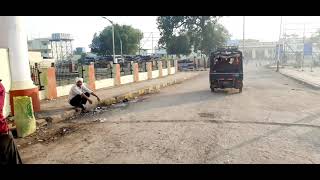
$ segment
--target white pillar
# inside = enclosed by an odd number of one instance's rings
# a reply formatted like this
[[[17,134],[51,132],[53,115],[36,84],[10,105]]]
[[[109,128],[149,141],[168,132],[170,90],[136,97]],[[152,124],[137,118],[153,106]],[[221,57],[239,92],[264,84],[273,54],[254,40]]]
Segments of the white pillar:
[[[253,47],[252,52],[252,58],[255,59],[256,57],[256,51]]]
[[[25,31],[24,26],[23,17],[19,16],[0,16],[0,48],[8,48],[9,50],[10,67],[11,73],[12,85],[11,90],[19,90],[35,88],[36,87],[31,79],[30,69],[29,64],[28,56],[27,35]]]
[[[270,57],[269,56],[268,48],[265,48],[264,51],[264,57],[266,58]]]

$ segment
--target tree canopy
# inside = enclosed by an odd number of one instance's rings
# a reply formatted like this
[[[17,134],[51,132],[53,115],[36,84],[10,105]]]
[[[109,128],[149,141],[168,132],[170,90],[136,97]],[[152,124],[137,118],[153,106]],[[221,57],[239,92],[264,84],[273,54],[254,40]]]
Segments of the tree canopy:
[[[159,16],[157,19],[158,28],[160,32],[161,37],[159,41],[159,45],[167,48],[168,52],[173,52],[174,49],[170,49],[174,46],[171,45],[175,38],[181,36],[183,37],[187,35],[189,42],[188,44],[190,49],[194,45],[194,49],[198,49],[207,54],[209,53],[211,49],[224,43],[230,36],[226,29],[222,25],[217,23],[219,17],[215,16]]]
[[[140,41],[143,37],[143,33],[139,30],[127,25],[120,25],[116,24],[114,25],[115,47],[115,53],[117,54],[121,54],[121,47],[120,38],[122,42],[122,48],[123,54],[135,54],[139,49],[139,43]],[[112,26],[108,26],[99,34],[95,33],[93,38],[92,43],[90,46],[91,50],[91,52],[96,53],[100,55],[112,55],[113,53],[112,32]]]

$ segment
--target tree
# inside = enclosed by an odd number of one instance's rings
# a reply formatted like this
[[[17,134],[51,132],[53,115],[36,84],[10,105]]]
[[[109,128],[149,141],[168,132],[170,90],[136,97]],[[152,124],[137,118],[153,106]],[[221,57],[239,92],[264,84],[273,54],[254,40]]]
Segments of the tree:
[[[221,37],[227,38],[228,33],[223,27],[222,25],[217,26],[216,30],[215,29],[214,26],[218,21],[219,17],[215,16],[159,16],[157,19],[158,28],[160,31],[161,39],[160,37],[159,44],[161,46],[168,46],[172,38],[180,34],[186,34],[189,38],[190,42],[190,46],[193,45],[195,49],[199,49],[200,50],[208,53],[209,51],[208,49],[212,47],[212,45],[208,46],[209,41],[214,41],[215,43],[219,42],[220,44]],[[216,34],[214,35],[219,35],[219,37],[214,39],[213,37],[215,30]],[[222,32],[222,35],[218,34]],[[208,39],[209,36],[212,39]]]
[[[204,36],[202,41],[201,42],[200,47],[201,45],[201,50],[206,54],[208,55],[211,51],[221,46],[229,39],[230,39],[230,35],[223,25],[217,23],[215,24],[207,24],[209,25],[205,27],[203,36]]]
[[[190,47],[191,49],[189,37],[186,35],[180,35],[178,36],[173,36],[169,41],[167,47],[167,52],[170,54],[175,54],[179,56],[182,55],[189,55],[191,52]]]
[[[121,54],[121,49],[120,38],[122,42],[122,48],[123,54],[134,54],[138,51],[139,47],[139,43],[142,38],[143,38],[143,34],[141,31],[130,26],[124,25],[120,25],[116,24],[114,25],[115,37],[115,53],[117,54]],[[92,42],[90,46],[91,50],[91,52],[96,53],[100,55],[112,55],[113,53],[112,32],[112,26],[107,26],[98,36],[95,32]]]

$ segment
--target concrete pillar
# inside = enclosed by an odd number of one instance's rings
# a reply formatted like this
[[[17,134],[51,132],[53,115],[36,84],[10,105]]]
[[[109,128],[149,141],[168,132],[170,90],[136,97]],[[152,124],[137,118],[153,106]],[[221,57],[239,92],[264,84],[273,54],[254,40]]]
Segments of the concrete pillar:
[[[42,72],[40,78],[41,81],[43,86],[44,86],[45,95],[46,99],[50,100],[58,98],[57,97],[56,79],[55,68],[53,67],[49,67],[51,68],[42,68],[41,71]]]
[[[113,74],[114,80],[114,84],[115,86],[119,86],[121,83],[121,79],[120,68],[120,64],[113,64],[113,72],[114,76]]]
[[[10,99],[11,111],[14,115],[13,97],[18,96],[28,96],[32,98],[33,108],[35,112],[40,111],[40,105],[39,92],[38,87],[36,87],[31,79],[28,55],[27,36],[24,27],[23,17],[19,16],[0,16],[0,47],[9,49],[9,54],[12,85],[10,91]]]
[[[147,69],[148,79],[148,80],[152,79],[152,62],[146,62]]]
[[[171,73],[171,61],[169,60],[167,61],[168,75],[172,74]]]
[[[95,75],[94,64],[89,64],[91,65],[84,65],[84,74],[83,79],[84,77],[84,82],[87,83],[89,89],[90,88],[92,90],[93,90],[97,89],[95,87]]]
[[[177,74],[178,70],[178,60],[174,60],[175,66],[175,71]]]
[[[134,80],[132,81],[137,82],[139,81],[139,68],[138,63],[133,63],[133,76]]]
[[[254,49],[252,49],[252,58],[255,59],[256,57],[256,50]]]
[[[159,77],[162,77],[163,75],[162,68],[163,70],[162,61],[158,61],[158,67],[159,73]]]
[[[265,48],[264,51],[264,55],[265,59],[268,59],[269,57],[269,52],[268,48]]]

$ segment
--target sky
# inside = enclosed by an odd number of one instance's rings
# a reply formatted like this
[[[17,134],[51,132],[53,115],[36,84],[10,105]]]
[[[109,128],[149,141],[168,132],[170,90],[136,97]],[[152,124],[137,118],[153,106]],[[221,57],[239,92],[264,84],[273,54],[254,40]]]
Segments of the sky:
[[[50,37],[51,33],[71,33],[74,39],[72,47],[85,47],[86,51],[90,51],[89,46],[95,32],[99,32],[103,30],[103,28],[110,25],[108,21],[99,16],[25,16],[25,24],[28,36],[28,39],[43,37]],[[245,16],[245,39],[257,39],[261,41],[275,41],[279,39],[281,16]],[[105,16],[116,23],[130,25],[141,30],[144,34],[145,38],[141,42],[144,48],[151,49],[152,45],[152,34],[153,36],[153,45],[155,46],[160,36],[159,31],[157,28],[156,20],[157,16]],[[308,36],[317,29],[320,28],[320,16],[282,16],[282,33],[286,31],[288,35],[294,33],[302,36],[304,31],[303,28],[303,23],[307,24],[306,25],[305,35]],[[219,22],[224,25],[231,35],[233,39],[243,39],[243,16],[225,16],[220,19]]]

